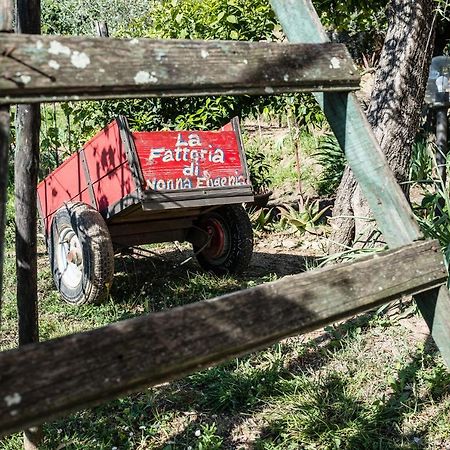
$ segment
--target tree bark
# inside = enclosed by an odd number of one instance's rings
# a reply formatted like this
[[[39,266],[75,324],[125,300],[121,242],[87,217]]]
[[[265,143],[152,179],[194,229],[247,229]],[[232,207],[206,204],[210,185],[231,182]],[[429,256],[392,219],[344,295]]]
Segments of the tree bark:
[[[433,15],[433,2],[426,0],[391,0],[388,11],[389,23],[385,40],[375,78],[375,83],[367,113],[369,122],[373,128],[376,137],[399,183],[407,182],[413,142],[419,125],[434,38]],[[351,246],[361,246],[378,241],[374,235],[376,231],[376,224],[372,218],[372,214],[350,170],[347,166],[340,184],[333,213],[330,253],[335,253]],[[407,184],[403,184],[405,195],[409,193]]]

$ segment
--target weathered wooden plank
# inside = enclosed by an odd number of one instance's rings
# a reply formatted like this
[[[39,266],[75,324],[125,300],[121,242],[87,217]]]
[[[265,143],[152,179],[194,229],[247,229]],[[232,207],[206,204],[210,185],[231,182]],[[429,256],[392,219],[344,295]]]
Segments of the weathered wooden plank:
[[[409,205],[390,168],[355,95],[342,93],[328,93],[326,94],[316,94],[316,98],[321,106],[341,146],[344,150],[348,161],[372,209],[378,225],[390,247],[405,245],[422,237],[421,233]],[[328,38],[321,25],[318,17],[310,0],[271,0],[272,5],[290,42],[326,43]]]
[[[349,163],[372,209],[378,225],[390,247],[397,247],[421,238],[422,236],[411,210],[386,161],[361,108],[354,94],[333,93],[319,94],[315,96],[323,108],[336,136],[345,152]],[[282,24],[285,32],[291,42],[324,42],[328,40],[310,0],[271,0],[272,5]],[[450,311],[450,297],[447,287],[445,285],[431,295],[427,293],[415,298],[446,363],[450,368],[450,323],[448,319]]]
[[[22,102],[53,101],[101,98],[226,94],[270,94],[295,91],[354,90],[358,88],[359,75],[345,47],[340,44],[287,44],[259,42],[174,40],[129,39],[125,40],[99,38],[9,35],[0,37],[0,95],[2,102]]]
[[[290,335],[306,332],[404,295],[438,286],[446,281],[447,274],[437,242],[422,242],[349,263],[285,278],[275,282],[205,301],[113,324],[106,327],[37,344],[33,344],[0,354],[0,398],[4,402],[0,412],[0,434],[5,434],[67,412],[151,385],[167,381],[245,353],[259,349]]]

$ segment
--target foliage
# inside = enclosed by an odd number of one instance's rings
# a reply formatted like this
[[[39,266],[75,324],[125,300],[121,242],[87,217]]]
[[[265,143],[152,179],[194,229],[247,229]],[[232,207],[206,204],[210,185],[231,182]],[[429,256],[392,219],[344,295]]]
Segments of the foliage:
[[[94,22],[99,21],[107,21],[110,32],[114,32],[120,26],[126,27],[133,19],[146,13],[154,3],[154,0],[142,0],[130,2],[125,0],[42,0],[41,6],[42,22],[42,34],[49,34],[72,35],[92,35],[94,30]]]
[[[250,146],[245,149],[246,157],[249,170],[249,174],[254,193],[259,194],[267,192],[270,188],[272,182],[270,174],[271,168],[266,155],[255,146]]]
[[[439,188],[435,191],[429,191],[423,198],[420,205],[415,208],[417,219],[422,230],[427,237],[439,240],[443,250],[447,264],[450,262],[450,198],[447,190]]]
[[[354,35],[363,31],[373,34],[377,34],[383,31],[387,25],[386,18],[386,7],[388,3],[386,0],[373,0],[369,1],[357,0],[342,1],[336,0],[315,0],[313,2],[320,16],[322,24],[327,28],[338,32],[344,31],[352,35]]]
[[[43,0],[42,9],[44,34],[93,34],[92,24],[96,20],[107,20],[112,35],[119,37],[182,38],[197,39],[262,40],[281,40],[285,38],[268,0],[208,0],[204,1],[192,0],[142,0],[130,3],[123,0],[108,2],[104,0],[63,0],[59,2]],[[63,107],[65,115],[70,117],[73,122],[71,129],[72,141],[76,148],[119,114],[128,116],[132,130],[179,129],[217,129],[234,116],[246,117],[263,113],[270,118],[283,117],[287,104],[292,111],[297,124],[303,127],[321,125],[324,119],[319,107],[310,95],[292,94],[286,96],[256,97],[245,96],[225,97],[129,100],[71,103]],[[326,27],[339,31],[346,30],[353,36],[360,30],[371,30],[380,29],[379,17],[382,11],[380,0],[374,0],[376,9],[358,1],[346,2],[327,0],[314,2]],[[54,130],[49,129],[50,133],[43,142],[43,149],[54,155],[56,147],[60,144]]]
[[[314,234],[318,232],[317,226],[320,220],[328,209],[331,207],[328,207],[321,209],[318,201],[316,200],[312,201],[308,199],[305,203],[298,205],[298,210],[289,205],[282,205],[280,208],[281,212],[280,225],[283,227],[290,227],[297,232],[302,233],[308,232]]]
[[[333,195],[339,185],[346,165],[346,160],[343,152],[334,135],[328,133],[322,140],[317,150],[313,156],[315,156],[317,161],[323,168],[322,172],[318,181],[318,194],[322,196]]]
[[[65,107],[74,121],[74,125],[82,130],[79,141],[90,137],[93,129],[102,127],[120,113],[126,115],[133,130],[178,129],[216,129],[225,124],[233,116],[245,117],[262,113],[276,117],[284,114],[285,106],[289,101],[300,122],[314,125],[322,123],[323,115],[311,96],[291,94],[287,96],[265,97],[237,96],[231,97],[225,96],[202,98],[189,98],[105,101],[100,102],[72,103]],[[126,19],[115,35],[119,37],[181,38],[198,39],[259,40],[276,40],[282,38],[281,29],[268,2],[261,0],[234,1],[212,0],[201,2],[197,0],[165,0],[152,4],[147,13],[138,15],[128,23]]]
[[[255,231],[268,231],[269,227],[273,222],[275,217],[274,208],[259,208],[255,207],[257,208],[252,208],[248,211],[252,226]]]
[[[420,136],[416,141],[413,146],[411,160],[409,179],[411,181],[422,181],[431,179],[432,173],[433,159],[428,150],[428,145],[425,136]]]
[[[449,7],[450,9],[450,4],[449,0],[434,0],[436,13],[438,14],[441,20],[446,21],[450,20],[448,13]]]
[[[70,118],[64,109],[60,105],[54,104],[41,104],[41,125],[40,142],[41,154],[39,172],[40,170],[40,178],[44,177],[57,167],[66,157],[79,147],[74,141],[76,134],[75,130],[71,130],[71,123]]]
[[[142,37],[161,38],[201,39],[244,40],[248,41],[261,40],[272,40],[281,34],[281,30],[269,2],[258,0],[206,0],[202,1],[194,0],[163,0],[155,3],[152,9],[144,16],[135,20],[130,29],[122,28],[120,35],[130,37],[138,34]]]
[[[197,450],[218,450],[222,448],[223,439],[217,435],[217,426],[213,423],[209,425],[209,424],[202,425],[200,429],[196,431],[195,435],[199,437],[196,447]]]
[[[315,0],[313,2],[320,17],[321,22],[328,31],[332,40],[344,43],[347,47],[354,59],[361,64],[367,55],[378,55],[381,50],[387,25],[387,0],[373,0],[366,2],[359,0],[339,1],[341,0]]]
[[[62,0],[58,2],[51,0],[42,0],[43,32],[50,34],[93,34],[93,21],[107,20],[112,35],[119,37],[182,38],[197,39],[268,40],[283,40],[284,36],[269,2],[264,0],[182,0],[142,0],[130,3],[124,0]],[[260,97],[239,96],[235,97],[226,97],[130,100],[72,103],[64,106],[64,113],[73,120],[72,133],[74,146],[78,147],[98,129],[104,126],[120,113],[128,117],[133,130],[176,129],[212,129],[220,127],[235,115],[242,117],[263,113],[270,118],[279,118],[285,114],[286,104],[290,107],[299,126],[321,125],[324,119],[319,107],[310,95],[291,94],[284,96]],[[340,32],[344,31],[353,37],[362,31],[367,34],[383,29],[382,20],[385,1],[373,0],[367,4],[357,0],[342,2],[335,0],[316,0],[315,5],[324,24],[328,29]],[[58,136],[52,131],[43,142],[44,151],[49,146],[50,153],[55,154]]]
[[[412,181],[416,181],[423,190],[422,197],[420,205],[412,205],[420,226],[424,234],[428,237],[439,240],[448,265],[450,261],[450,196],[446,184],[439,174],[436,158],[431,149],[426,143],[420,141],[418,146],[420,158],[416,157],[415,159],[423,159],[423,163],[417,162],[412,166],[414,170],[410,171],[417,177]],[[421,169],[421,173],[413,167],[425,167],[426,170]],[[436,174],[436,179],[432,180],[432,169]],[[431,162],[432,167],[427,166]]]

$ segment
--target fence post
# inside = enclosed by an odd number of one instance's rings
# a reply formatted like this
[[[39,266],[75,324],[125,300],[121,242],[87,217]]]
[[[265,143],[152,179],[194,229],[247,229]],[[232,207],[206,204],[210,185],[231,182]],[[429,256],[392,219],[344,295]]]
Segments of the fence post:
[[[2,298],[3,290],[3,274],[4,258],[5,238],[6,214],[8,178],[9,166],[8,162],[9,156],[10,122],[10,109],[9,105],[0,106],[0,330],[1,328]],[[0,0],[0,32],[8,32],[12,31],[12,27],[13,8],[11,0]]]
[[[94,23],[95,33],[96,35],[100,37],[109,37],[109,31],[108,27],[107,22],[101,21],[97,21]]]
[[[17,114],[16,121],[17,131],[15,161],[15,200],[16,222],[16,259],[17,281],[17,302],[19,321],[19,346],[39,341],[38,324],[37,293],[37,217],[36,188],[38,175],[39,159],[40,104],[35,104],[17,105]],[[40,34],[40,0],[16,0],[17,13],[16,18],[16,33]],[[24,431],[24,446],[25,450],[37,449],[43,435],[39,426]]]

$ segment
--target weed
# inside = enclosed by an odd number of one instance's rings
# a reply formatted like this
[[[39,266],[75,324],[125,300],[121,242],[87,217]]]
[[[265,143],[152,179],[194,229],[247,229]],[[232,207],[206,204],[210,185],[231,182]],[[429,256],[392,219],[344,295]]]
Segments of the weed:
[[[319,195],[324,196],[333,195],[335,192],[340,182],[345,168],[346,162],[345,156],[341,148],[333,134],[328,134],[323,137],[317,150],[313,155],[316,159],[323,169],[318,182],[317,187]]]
[[[433,158],[427,148],[428,147],[427,142],[425,137],[421,137],[413,144],[409,177],[409,180],[417,182],[421,182],[432,179]]]
[[[217,450],[222,448],[223,439],[216,434],[217,428],[214,423],[210,425],[206,424],[201,426],[200,430],[196,430],[201,433],[196,432],[199,438],[196,447],[197,450]]]
[[[255,194],[261,194],[267,192],[270,188],[272,184],[272,180],[270,175],[271,167],[265,154],[259,150],[257,146],[250,145],[245,149],[246,157],[249,170],[250,181]]]
[[[274,210],[273,208],[254,208],[249,211],[250,220],[255,231],[265,231],[269,230],[271,225],[273,225],[275,217]]]
[[[437,174],[437,179],[433,180],[426,180],[420,184],[425,190],[420,206],[415,205],[413,208],[420,226],[425,235],[430,238],[439,240],[443,250],[447,264],[450,260],[450,197],[444,180],[440,177],[435,157],[432,153],[430,148],[426,148],[434,169]]]
[[[280,222],[281,226],[291,227],[293,229],[297,232],[302,233],[308,232],[312,234],[321,234],[317,227],[318,223],[325,213],[330,207],[319,209],[319,202],[307,200],[301,206],[299,202],[298,211],[289,205],[282,205]]]

